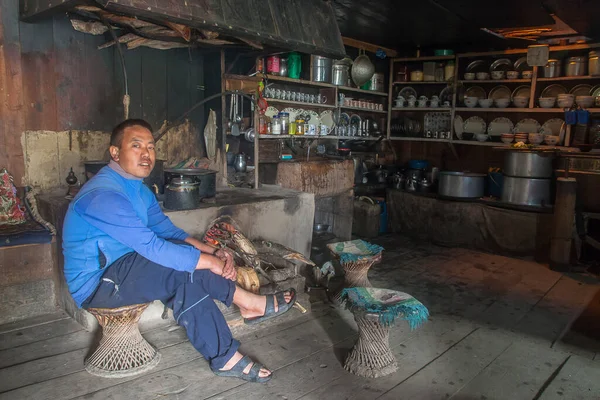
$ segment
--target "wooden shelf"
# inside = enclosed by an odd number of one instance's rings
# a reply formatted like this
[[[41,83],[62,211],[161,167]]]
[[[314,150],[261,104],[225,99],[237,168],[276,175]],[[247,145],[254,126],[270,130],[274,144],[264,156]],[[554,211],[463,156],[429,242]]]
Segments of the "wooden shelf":
[[[316,82],[307,80],[288,78],[290,77],[284,77],[273,75],[266,74],[266,78],[269,80],[287,83],[302,85],[317,87],[335,88],[336,86],[329,83],[321,82]]]
[[[416,111],[437,112],[448,112],[452,111],[452,108],[448,107],[441,107],[435,108],[427,107],[423,108],[415,107],[394,107],[393,106],[392,111]]]
[[[460,83],[475,84],[499,83],[531,83],[533,79],[512,79],[490,80],[479,80],[475,79],[471,80],[466,80],[462,79],[464,80],[459,80]]]
[[[332,109],[337,107],[333,105],[302,102],[297,101],[285,100],[270,98],[264,98],[266,99],[268,104],[270,103],[281,104],[288,104],[292,105],[309,107],[318,108],[330,108]]]
[[[393,82],[393,85],[408,85],[412,86],[413,85],[447,85],[453,83],[450,81],[410,81],[408,82]]]
[[[564,113],[564,109],[560,108],[480,108],[476,107],[472,108],[464,107],[457,107],[456,110],[458,112],[487,112],[508,113],[512,113],[516,112],[521,113]],[[590,108],[586,110],[592,113],[600,113],[600,108]]]
[[[329,140],[356,140],[375,141],[379,139],[379,137],[362,137],[344,136],[324,135],[326,136],[306,135],[259,135],[259,139],[263,140],[264,139],[303,139],[322,140],[320,139]]]
[[[403,62],[436,61],[449,60],[453,60],[457,57],[454,55],[450,55],[448,56],[436,56],[416,57],[398,58],[394,58],[393,57],[392,62]]]
[[[340,108],[343,110],[352,110],[361,112],[378,113],[383,114],[387,114],[387,111],[381,110],[373,110],[364,108],[356,107],[348,107],[344,106]]]
[[[395,136],[397,137],[392,136],[389,140],[396,141],[408,141],[429,142],[439,142],[450,143],[449,139],[430,138],[418,137],[405,137]]]
[[[370,95],[381,96],[387,97],[389,95],[387,93],[383,92],[367,90],[362,89],[358,88],[354,88],[345,86],[337,86],[339,92],[340,91],[348,91],[366,94]]]
[[[468,145],[477,146],[498,147],[507,147],[510,145],[506,145],[500,142],[492,142],[490,141],[480,142],[476,140],[463,140],[457,139],[452,141],[453,144]]]
[[[575,76],[571,77],[563,76],[565,77],[545,78],[539,78],[537,79],[539,82],[543,82],[564,81],[569,81],[574,80],[572,81],[583,80],[600,80],[600,76]]]

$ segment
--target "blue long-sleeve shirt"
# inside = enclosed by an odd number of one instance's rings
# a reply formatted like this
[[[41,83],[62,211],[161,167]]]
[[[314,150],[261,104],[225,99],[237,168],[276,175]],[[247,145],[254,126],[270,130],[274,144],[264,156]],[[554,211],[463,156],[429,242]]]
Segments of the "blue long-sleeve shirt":
[[[190,246],[182,246],[169,242],[168,239],[185,240],[189,235],[175,226],[163,212],[151,191],[143,184],[142,180],[132,177],[123,171],[116,163],[112,163],[87,182],[70,204],[64,223],[63,234],[63,251],[65,258],[65,277],[71,293],[79,307],[91,295],[98,285],[105,268],[127,253],[135,252],[152,261],[169,268],[182,271],[193,272],[200,256],[200,251]]]

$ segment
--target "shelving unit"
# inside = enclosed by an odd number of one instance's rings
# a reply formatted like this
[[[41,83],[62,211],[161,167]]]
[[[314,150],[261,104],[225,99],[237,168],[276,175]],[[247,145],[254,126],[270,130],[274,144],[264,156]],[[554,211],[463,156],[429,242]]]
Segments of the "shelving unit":
[[[431,138],[419,137],[413,137],[395,136],[391,136],[388,140],[395,141],[406,141],[427,142],[437,142],[448,143],[452,140],[448,139]]]
[[[530,79],[512,79],[490,80],[466,80],[461,80],[457,81],[462,84],[490,84],[495,83],[493,84],[512,83],[529,83],[529,84],[533,81]]]
[[[284,100],[272,98],[266,98],[264,99],[268,102],[266,103],[282,104],[286,104],[305,107],[309,107],[327,109],[332,109],[336,108],[336,106],[327,104],[315,103],[304,102],[288,100]]]
[[[359,111],[369,113],[374,113],[387,114],[387,111],[383,110],[374,110],[363,108],[357,107],[353,107],[343,106],[339,108],[343,109],[341,110]]]
[[[429,107],[394,107],[390,110],[395,111],[413,111],[434,112],[447,112],[452,111],[452,107],[439,107],[435,108]]]

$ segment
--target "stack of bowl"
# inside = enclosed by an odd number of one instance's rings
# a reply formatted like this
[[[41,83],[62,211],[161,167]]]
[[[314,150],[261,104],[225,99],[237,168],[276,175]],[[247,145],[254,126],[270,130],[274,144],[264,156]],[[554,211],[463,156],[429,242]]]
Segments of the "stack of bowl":
[[[502,143],[508,144],[512,143],[515,137],[515,134],[509,133],[502,133],[501,135],[501,139]]]
[[[592,96],[576,96],[575,99],[576,104],[582,108],[589,108],[593,106],[594,102],[594,97]]]
[[[559,141],[560,137],[558,136],[548,135],[544,135],[544,142],[546,145],[553,146],[557,145]]]
[[[519,72],[517,71],[507,71],[506,73],[507,79],[518,79],[519,77]]]
[[[528,139],[528,133],[516,133],[514,136],[514,141],[516,142],[520,142],[527,143]]]
[[[527,97],[515,96],[512,101],[514,106],[517,108],[527,108],[529,103],[529,98]]]
[[[538,145],[542,143],[544,139],[544,135],[540,133],[529,133],[528,136],[529,143],[536,145]]]
[[[494,102],[495,106],[499,108],[504,108],[508,107],[511,101],[509,98],[497,98],[499,99],[495,99]]]
[[[469,108],[473,108],[477,106],[479,98],[477,97],[466,97],[464,100],[465,105]]]
[[[541,108],[553,108],[555,104],[556,100],[556,98],[554,97],[541,97],[538,99]]]
[[[483,98],[479,98],[478,101],[479,106],[483,108],[489,108],[493,105],[494,101],[493,99]]]
[[[562,108],[569,108],[573,106],[575,100],[575,96],[572,94],[559,94],[557,98],[557,102],[559,107]]]

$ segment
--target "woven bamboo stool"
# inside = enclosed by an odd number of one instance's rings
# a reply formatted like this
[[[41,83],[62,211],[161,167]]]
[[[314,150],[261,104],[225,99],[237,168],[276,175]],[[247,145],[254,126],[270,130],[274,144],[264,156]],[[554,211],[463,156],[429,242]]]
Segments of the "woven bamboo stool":
[[[95,316],[102,328],[102,337],[98,347],[92,355],[85,360],[85,369],[91,374],[106,378],[119,378],[132,376],[144,373],[152,369],[159,363],[161,356],[159,352],[142,337],[138,327],[138,322],[143,312],[150,304],[136,304],[113,309],[101,308],[91,308],[87,310]]]
[[[354,318],[358,326],[359,338],[345,360],[344,367],[346,370],[356,375],[371,378],[383,377],[396,371],[398,367],[396,359],[391,351],[389,344],[389,326],[385,326],[380,323],[378,314],[366,313],[355,310]]]
[[[350,262],[341,263],[345,273],[344,284],[344,288],[353,287],[372,287],[372,285],[368,279],[368,274],[369,270],[374,263],[381,260],[381,254],[373,257],[365,258]]]

